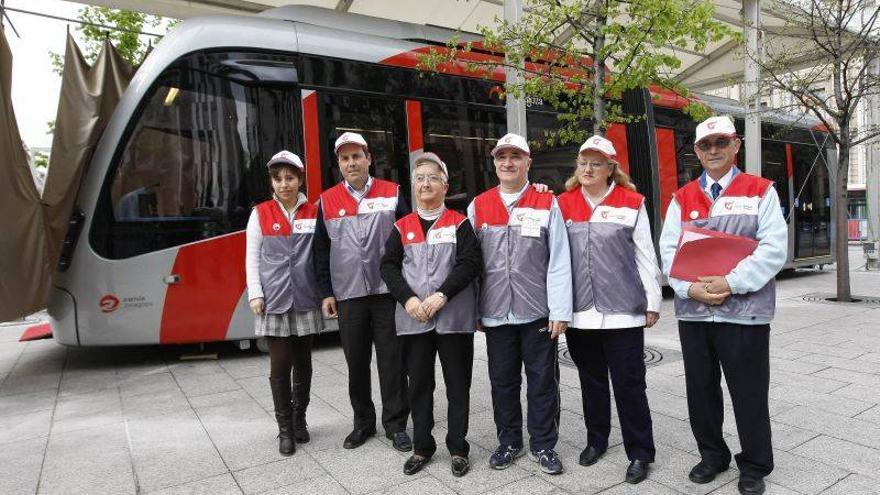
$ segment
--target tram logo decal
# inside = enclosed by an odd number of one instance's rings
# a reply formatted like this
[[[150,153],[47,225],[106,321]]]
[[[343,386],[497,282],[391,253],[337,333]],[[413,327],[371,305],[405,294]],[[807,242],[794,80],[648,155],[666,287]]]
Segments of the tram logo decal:
[[[102,297],[99,302],[99,307],[103,313],[110,313],[115,311],[119,308],[120,301],[117,297],[111,294],[107,294]]]

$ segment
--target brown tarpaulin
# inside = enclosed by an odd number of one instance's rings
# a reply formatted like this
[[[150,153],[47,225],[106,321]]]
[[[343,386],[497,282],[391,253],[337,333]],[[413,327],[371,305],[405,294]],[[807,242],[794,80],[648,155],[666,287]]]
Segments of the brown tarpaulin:
[[[4,123],[0,137],[0,155],[3,178],[0,182],[0,216],[4,233],[0,237],[0,321],[15,319],[46,307],[52,279],[77,193],[102,131],[136,70],[121,57],[108,40],[104,45],[94,65],[90,67],[72,38],[68,34],[59,104],[47,178],[41,201],[31,177],[15,121],[10,99],[11,53],[3,37],[0,41],[0,115]]]
[[[44,215],[19,133],[11,99],[12,54],[1,27],[0,29],[0,121],[0,204],[0,225],[2,229],[0,236],[0,321],[12,320],[34,312],[44,307],[50,287],[52,270],[48,261]]]
[[[76,195],[99,138],[104,128],[136,69],[123,59],[107,39],[94,65],[90,67],[72,37],[68,35],[59,104],[46,183],[42,198],[48,223],[48,246],[50,267],[56,266]]]

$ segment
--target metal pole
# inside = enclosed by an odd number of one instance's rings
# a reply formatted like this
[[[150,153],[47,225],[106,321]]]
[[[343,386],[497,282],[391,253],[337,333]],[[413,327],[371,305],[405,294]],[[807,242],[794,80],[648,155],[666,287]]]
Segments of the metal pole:
[[[744,57],[744,79],[742,101],[746,109],[745,124],[745,146],[746,172],[757,176],[761,176],[761,135],[760,106],[760,69],[757,61],[762,55],[762,49],[759,36],[760,22],[760,0],[743,0],[743,21],[747,56]]]
[[[869,240],[875,242],[880,240],[880,142],[876,141],[866,143],[867,154],[866,167],[866,203]],[[875,95],[867,100],[867,128],[880,128],[880,96]],[[874,66],[870,70],[880,79],[880,56],[868,62]]]
[[[524,98],[515,98],[508,92],[506,97],[507,119],[507,132],[515,133],[527,137],[526,132],[526,108]],[[518,23],[522,18],[522,0],[504,0],[504,20],[511,24]],[[510,67],[505,67],[505,81],[508,86],[515,85],[521,85],[522,81],[522,73]]]

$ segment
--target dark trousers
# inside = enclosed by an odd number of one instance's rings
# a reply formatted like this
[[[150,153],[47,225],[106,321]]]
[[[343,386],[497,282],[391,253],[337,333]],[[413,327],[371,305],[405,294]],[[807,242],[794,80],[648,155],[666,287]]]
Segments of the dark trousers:
[[[726,323],[696,322],[679,321],[679,330],[686,375],[687,400],[691,426],[703,461],[715,466],[726,466],[730,463],[731,453],[723,438],[723,395],[720,383],[722,368],[731,397],[742,452],[734,457],[742,475],[764,477],[774,469],[768,401],[769,379],[769,325],[742,325]]]
[[[349,395],[353,410],[355,428],[370,428],[376,426],[376,414],[371,392],[371,375],[372,347],[375,343],[382,406],[382,425],[387,433],[395,433],[405,430],[409,408],[407,402],[407,381],[403,368],[398,339],[395,331],[394,314],[396,302],[389,294],[367,296],[338,302],[338,319],[341,341],[348,368]]]
[[[303,419],[310,400],[310,391],[312,376],[311,352],[313,341],[313,335],[299,337],[294,336],[286,337],[267,337],[270,357],[270,380],[280,380],[282,387],[292,390],[292,401],[293,411],[297,418]]]
[[[644,363],[644,329],[640,327],[630,328],[595,330],[569,329],[565,334],[569,352],[578,369],[581,384],[584,419],[588,434],[588,445],[604,451],[607,447],[611,426],[611,397],[609,385],[609,373],[623,438],[624,446],[628,459],[654,462],[655,452],[650,411],[646,393],[646,369]]]
[[[400,337],[405,366],[409,377],[409,402],[412,412],[414,454],[429,457],[436,452],[436,442],[431,433],[434,423],[433,412],[434,406],[433,393],[435,389],[435,362],[438,355],[441,363],[444,382],[446,387],[448,431],[446,437],[446,445],[451,455],[467,457],[469,453],[469,445],[465,438],[468,433],[470,388],[472,377],[474,346],[472,333],[438,335],[435,331],[425,333]]]
[[[500,444],[522,448],[522,407],[520,401],[522,377],[521,373],[524,364],[527,383],[527,426],[530,438],[530,448],[536,451],[554,448],[558,439],[558,426],[560,407],[557,341],[550,338],[546,319],[519,325],[505,325],[486,329],[488,366],[497,434]]]

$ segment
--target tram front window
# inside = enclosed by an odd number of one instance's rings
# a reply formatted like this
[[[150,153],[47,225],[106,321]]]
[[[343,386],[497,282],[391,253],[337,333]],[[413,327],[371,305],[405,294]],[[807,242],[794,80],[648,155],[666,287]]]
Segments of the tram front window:
[[[165,72],[148,95],[127,134],[127,138],[101,194],[92,230],[92,243],[97,253],[112,259],[120,259],[189,243],[244,229],[252,206],[268,196],[269,187],[263,164],[279,149],[298,150],[299,100],[291,89],[277,86],[267,87],[250,78],[237,77],[243,64],[229,64],[229,54],[195,54],[183,58]]]

